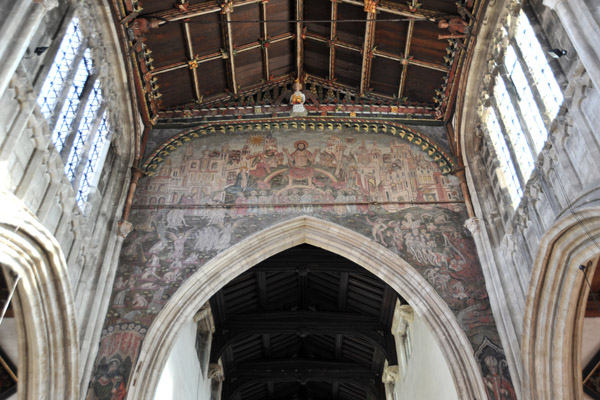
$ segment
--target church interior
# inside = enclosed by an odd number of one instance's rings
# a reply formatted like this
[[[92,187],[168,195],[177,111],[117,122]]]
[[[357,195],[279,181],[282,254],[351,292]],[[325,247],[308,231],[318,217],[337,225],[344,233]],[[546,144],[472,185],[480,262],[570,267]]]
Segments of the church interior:
[[[600,44],[600,3],[589,0],[24,0],[0,2],[0,400],[472,400],[600,399],[600,133]]]

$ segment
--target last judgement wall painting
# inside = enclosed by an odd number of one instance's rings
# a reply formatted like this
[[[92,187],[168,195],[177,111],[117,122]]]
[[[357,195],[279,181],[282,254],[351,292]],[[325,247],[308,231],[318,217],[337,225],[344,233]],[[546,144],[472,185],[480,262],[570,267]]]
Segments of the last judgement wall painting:
[[[331,132],[308,132],[288,128],[287,130],[210,134],[188,140],[170,152],[150,174],[140,180],[130,219],[135,228],[124,243],[88,399],[113,399],[116,392],[124,394],[144,336],[157,314],[181,284],[217,254],[257,232],[300,215],[309,215],[350,229],[398,254],[427,279],[452,310],[471,343],[491,399],[516,399],[490,307],[484,279],[471,235],[464,226],[467,217],[458,179],[445,171],[418,146],[394,136],[378,133],[366,134],[344,129]]]

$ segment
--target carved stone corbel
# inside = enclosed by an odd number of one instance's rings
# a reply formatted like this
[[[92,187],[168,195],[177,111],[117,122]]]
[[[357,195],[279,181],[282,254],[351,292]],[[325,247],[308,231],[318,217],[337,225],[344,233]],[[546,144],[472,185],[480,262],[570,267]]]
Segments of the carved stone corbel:
[[[221,364],[215,363],[210,363],[209,365],[207,377],[214,382],[223,382],[225,378],[223,368]]]

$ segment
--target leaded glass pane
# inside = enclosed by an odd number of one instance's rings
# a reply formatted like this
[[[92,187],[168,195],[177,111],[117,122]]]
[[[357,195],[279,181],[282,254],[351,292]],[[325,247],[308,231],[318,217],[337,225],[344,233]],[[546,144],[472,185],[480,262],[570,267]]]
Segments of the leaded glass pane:
[[[502,78],[498,76],[494,90],[494,96],[496,99],[501,118],[507,131],[508,136],[517,160],[516,160],[524,180],[528,180],[534,168],[534,161],[520,123],[506,87]]]
[[[81,207],[87,200],[90,188],[95,180],[96,181],[101,170],[100,160],[106,149],[109,142],[107,137],[109,130],[106,111],[102,118],[102,119],[89,152],[88,159],[82,175],[78,191],[76,195],[76,200]]]
[[[515,39],[522,53],[526,64],[534,80],[543,102],[550,115],[550,118],[555,118],[564,99],[563,95],[545,56],[544,52],[526,15],[521,10],[517,23],[517,28],[515,34]]]
[[[96,80],[85,109],[83,117],[73,143],[68,160],[65,166],[65,172],[69,180],[73,180],[75,176],[77,167],[81,161],[81,156],[86,144],[89,139],[102,99],[102,92],[100,86],[100,81]]]
[[[63,106],[52,135],[52,141],[59,153],[65,145],[65,141],[71,130],[73,122],[76,116],[80,101],[80,98],[86,81],[92,69],[92,62],[89,49],[87,49],[83,59],[78,65],[72,85],[68,93],[67,98]]]
[[[484,118],[485,118],[486,127],[500,163],[500,168],[504,181],[506,184],[513,207],[518,203],[522,195],[522,191],[520,183],[517,176],[514,164],[511,158],[510,153],[499,123],[495,111],[489,107]]]
[[[509,46],[506,51],[505,62],[508,72],[517,92],[519,98],[518,102],[520,110],[532,139],[535,149],[535,155],[540,152],[548,136],[547,130],[544,124],[538,107],[535,101],[530,87],[523,70],[517,58],[516,52],[512,46]]]
[[[65,80],[72,66],[74,60],[81,45],[81,35],[79,29],[79,22],[77,18],[73,18],[62,41],[53,64],[44,82],[39,96],[37,100],[41,110],[46,119],[50,119],[54,111],[56,103],[64,85]]]

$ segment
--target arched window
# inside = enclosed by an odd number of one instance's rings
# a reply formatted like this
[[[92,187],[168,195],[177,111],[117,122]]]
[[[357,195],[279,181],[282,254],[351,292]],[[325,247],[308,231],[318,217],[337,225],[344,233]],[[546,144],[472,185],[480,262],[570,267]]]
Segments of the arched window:
[[[516,20],[513,39],[507,40],[501,65],[496,65],[496,75],[490,101],[482,109],[481,117],[491,145],[495,152],[499,165],[495,170],[501,184],[507,190],[512,208],[517,206],[523,194],[523,190],[535,167],[535,160],[542,149],[548,137],[548,128],[557,115],[564,98],[541,45],[526,14],[521,10]],[[507,37],[510,30],[508,26],[502,29],[502,33]]]
[[[86,203],[91,188],[97,185],[109,144],[110,131],[106,106],[102,93],[102,85],[98,76],[99,67],[95,65],[86,39],[81,31],[78,18],[74,17],[70,22],[53,63],[43,85],[37,101],[41,111],[45,117],[52,132],[51,140],[55,150],[59,153],[65,164],[65,173],[75,189],[77,203],[81,209]]]

